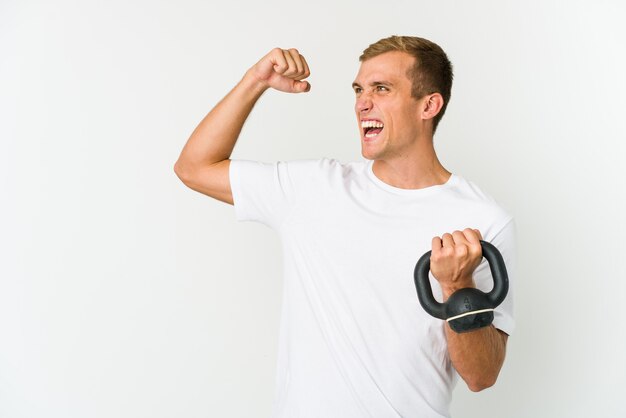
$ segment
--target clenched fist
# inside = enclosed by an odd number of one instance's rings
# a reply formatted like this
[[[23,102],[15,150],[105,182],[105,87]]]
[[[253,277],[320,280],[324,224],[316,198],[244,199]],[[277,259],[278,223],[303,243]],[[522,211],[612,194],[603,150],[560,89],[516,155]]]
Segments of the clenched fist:
[[[306,92],[310,90],[310,84],[306,81],[302,81],[310,75],[309,67],[304,57],[295,48],[287,49],[274,48],[248,71],[248,75],[254,78],[266,87],[275,89],[283,92],[296,93]]]
[[[445,300],[452,293],[459,289],[469,287],[475,287],[472,276],[473,273],[480,263],[482,259],[482,250],[480,242],[482,238],[481,234],[478,230],[468,228],[462,231],[455,231],[451,234],[447,233],[441,237],[434,237],[432,241],[432,250],[430,262],[430,269],[433,275],[441,285]]]

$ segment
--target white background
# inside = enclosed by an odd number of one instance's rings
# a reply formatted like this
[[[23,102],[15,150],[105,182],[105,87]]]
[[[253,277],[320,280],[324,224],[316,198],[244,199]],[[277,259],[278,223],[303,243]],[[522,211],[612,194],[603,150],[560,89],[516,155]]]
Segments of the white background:
[[[515,285],[517,330],[509,340],[508,357],[496,387],[474,395],[460,382],[451,408],[455,417],[624,417],[626,385],[625,185],[626,35],[624,2],[478,1],[241,2],[165,1],[0,1],[0,417],[190,417],[268,417],[272,401],[281,288],[280,249],[275,233],[260,225],[235,223],[233,208],[186,189],[174,175],[173,164],[194,126],[255,62],[274,46],[297,47],[310,62],[312,91],[307,95],[265,94],[246,125],[233,157],[269,161],[330,156],[345,161],[360,159],[351,87],[361,51],[370,43],[392,34],[418,35],[435,41],[446,50],[455,67],[452,100],[434,140],[445,167],[479,184],[516,217],[519,234],[519,268]]]

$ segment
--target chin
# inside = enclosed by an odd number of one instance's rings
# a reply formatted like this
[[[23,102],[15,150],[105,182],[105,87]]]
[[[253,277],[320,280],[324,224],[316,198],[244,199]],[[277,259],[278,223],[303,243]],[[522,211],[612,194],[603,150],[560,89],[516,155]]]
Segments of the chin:
[[[368,160],[373,160],[374,158],[374,156],[369,152],[362,147],[361,152],[362,157]]]
[[[370,160],[374,160],[379,158],[380,157],[380,153],[377,149],[372,149],[372,147],[368,147],[364,144],[362,142],[361,147],[361,153],[364,158]]]

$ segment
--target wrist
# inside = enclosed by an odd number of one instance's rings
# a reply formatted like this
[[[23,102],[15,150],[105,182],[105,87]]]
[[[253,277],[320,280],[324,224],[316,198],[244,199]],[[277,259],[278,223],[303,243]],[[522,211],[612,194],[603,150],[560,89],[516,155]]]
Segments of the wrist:
[[[459,290],[465,288],[476,288],[475,282],[471,276],[467,278],[462,278],[449,283],[441,284],[442,294],[444,302],[454,293]]]
[[[259,96],[268,89],[270,88],[267,80],[263,80],[256,76],[252,68],[251,67],[244,75],[242,79],[239,84],[246,89],[246,90],[259,95]]]

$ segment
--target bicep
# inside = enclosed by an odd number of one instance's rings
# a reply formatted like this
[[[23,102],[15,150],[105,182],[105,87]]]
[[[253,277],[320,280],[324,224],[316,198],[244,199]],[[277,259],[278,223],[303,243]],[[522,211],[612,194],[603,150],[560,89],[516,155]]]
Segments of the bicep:
[[[229,174],[230,164],[230,160],[225,160],[204,167],[196,168],[192,170],[185,170],[177,169],[176,173],[183,183],[190,188],[196,191],[223,202],[233,205],[233,198]]]

